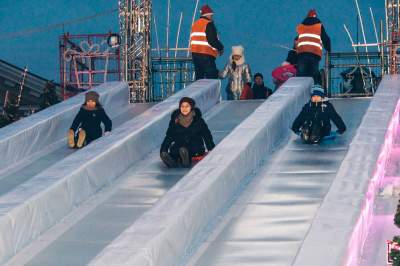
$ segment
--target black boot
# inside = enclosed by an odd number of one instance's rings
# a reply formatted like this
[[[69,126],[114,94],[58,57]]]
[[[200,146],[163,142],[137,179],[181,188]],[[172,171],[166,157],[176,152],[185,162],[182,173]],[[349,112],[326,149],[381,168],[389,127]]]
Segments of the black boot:
[[[162,152],[161,151],[160,156],[162,160],[166,165],[168,167],[172,167],[170,168],[176,167],[178,166],[176,161],[167,153],[169,152]]]
[[[181,160],[183,168],[184,167],[190,167],[191,161],[189,157],[189,152],[187,148],[182,147],[180,148],[179,149],[179,153]]]

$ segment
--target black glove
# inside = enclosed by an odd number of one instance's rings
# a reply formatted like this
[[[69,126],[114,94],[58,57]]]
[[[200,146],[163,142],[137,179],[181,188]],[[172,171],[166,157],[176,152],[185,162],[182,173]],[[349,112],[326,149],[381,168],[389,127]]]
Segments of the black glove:
[[[232,61],[232,62],[231,66],[234,71],[236,70],[237,65],[235,61]]]

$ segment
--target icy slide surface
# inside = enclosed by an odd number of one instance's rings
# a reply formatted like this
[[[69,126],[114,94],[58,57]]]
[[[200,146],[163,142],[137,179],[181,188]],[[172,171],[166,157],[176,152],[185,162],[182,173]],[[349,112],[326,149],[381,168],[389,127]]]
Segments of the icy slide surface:
[[[255,265],[291,265],[304,239],[321,202],[326,194],[347,151],[354,135],[369,104],[369,99],[345,99],[331,101],[343,118],[348,128],[347,132],[333,140],[326,141],[320,145],[308,145],[301,142],[298,136],[293,134],[282,148],[273,154],[271,158],[258,170],[254,179],[247,189],[232,207],[230,211],[202,245],[192,259],[189,265]]]
[[[172,188],[165,195],[155,206],[145,213],[131,226],[122,233],[93,260],[89,265],[175,265],[180,262],[189,254],[203,236],[204,232],[215,219],[222,214],[233,196],[239,192],[243,184],[247,182],[247,177],[276,148],[279,140],[287,134],[292,120],[309,98],[309,93],[312,81],[310,78],[294,78],[289,81],[250,115],[203,160],[188,173]]]
[[[0,249],[0,263],[4,262],[38,237],[44,232],[56,224],[78,206],[95,194],[101,189],[113,183],[118,177],[135,163],[141,160],[160,145],[171,113],[178,105],[179,99],[183,96],[193,97],[201,109],[206,112],[220,100],[220,82],[216,80],[203,80],[192,84],[183,91],[152,107],[141,114],[127,121],[113,131],[111,135],[101,138],[83,149],[77,151],[38,173],[10,191],[0,196]],[[68,128],[72,120],[63,123],[59,124]],[[83,100],[76,104],[78,108]],[[124,91],[124,98],[126,101],[126,95]]]
[[[134,165],[120,177],[118,182],[111,188],[100,192],[95,197],[73,212],[61,223],[42,236],[28,248],[20,252],[8,265],[36,265],[40,266],[51,265],[84,265],[97,255],[100,251],[130,225],[144,212],[153,206],[163,195],[170,188],[190,170],[188,169],[167,169],[159,159],[159,149],[157,148],[143,160]],[[217,144],[226,136],[262,102],[258,101],[242,101],[240,102],[221,102],[204,115]]]
[[[317,146],[303,145],[295,135],[258,170],[254,180],[235,203],[228,213],[214,229],[191,259],[188,265],[313,265],[383,265],[385,261],[381,253],[377,255],[378,251],[384,244],[381,236],[377,237],[377,228],[384,234],[386,229],[379,220],[380,216],[373,212],[374,196],[385,181],[385,167],[391,155],[390,151],[396,148],[395,144],[399,115],[399,76],[386,76],[382,81],[377,93],[370,103],[368,99],[345,99],[333,101],[349,128],[345,135]],[[361,257],[363,246],[368,235],[368,229],[371,233],[364,252],[368,250],[370,258]],[[378,198],[377,207],[381,206]]]
[[[31,178],[67,157],[77,151],[76,149],[69,149],[67,146],[67,142],[65,138],[62,138],[61,141],[56,142],[52,147],[44,148],[45,149],[38,148],[38,152],[34,158],[29,158],[24,164],[20,164],[16,167],[0,174],[0,196],[5,194],[24,182],[28,181]],[[153,104],[141,103],[136,103],[123,111],[123,113],[114,118],[114,117],[111,118],[113,122],[113,131],[120,126],[120,125],[142,113]],[[68,126],[70,126],[71,122]]]
[[[22,119],[0,129],[0,174],[9,173],[29,164],[34,160],[55,149],[65,145],[66,137],[66,133],[85,99],[85,92],[60,103],[52,106],[30,116]],[[127,83],[119,82],[105,83],[93,89],[100,94],[100,100],[111,119],[115,118],[128,109],[127,99],[128,89]]]

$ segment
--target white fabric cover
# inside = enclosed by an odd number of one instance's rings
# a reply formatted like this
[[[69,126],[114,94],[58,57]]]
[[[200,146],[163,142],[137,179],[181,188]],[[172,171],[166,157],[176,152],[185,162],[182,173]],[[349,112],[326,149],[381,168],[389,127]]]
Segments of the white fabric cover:
[[[0,249],[0,265],[50,227],[54,225],[67,215],[71,210],[105,186],[109,184],[136,162],[142,159],[153,150],[159,148],[164,137],[172,111],[178,107],[178,103],[181,97],[186,96],[194,98],[198,107],[205,112],[220,100],[220,82],[216,80],[202,80],[194,83],[165,101],[158,104],[114,130],[109,136],[98,139],[85,148],[74,153],[58,163],[35,176],[12,191],[0,198]]]
[[[79,110],[85,99],[85,92],[78,95],[18,121],[0,129],[0,173],[4,173],[10,169],[17,167],[32,157],[41,153],[47,148],[58,143],[66,138],[68,130],[72,123],[73,119]],[[120,113],[129,106],[128,99],[129,92],[127,83],[119,82],[105,83],[93,89],[100,94],[100,100],[108,115],[113,118],[120,114]]]
[[[380,183],[384,175],[384,171],[390,150],[393,146],[393,137],[399,122],[400,75],[384,77],[351,144],[348,152],[338,171],[337,175],[315,217],[311,227],[296,258],[294,265],[299,266],[308,265],[312,266],[327,265],[361,265],[360,258],[363,245],[366,239],[373,211],[374,198]]]
[[[258,108],[214,149],[209,155],[198,164],[182,179],[150,210],[141,217],[98,255],[89,265],[105,265],[109,266],[136,265],[144,266],[149,265],[178,265],[185,255],[192,252],[188,247],[195,246],[203,232],[207,230],[207,226],[215,221],[246,179],[257,167],[259,163],[273,151],[283,134],[287,134],[293,120],[310,97],[309,90],[313,80],[309,78],[292,78]]]

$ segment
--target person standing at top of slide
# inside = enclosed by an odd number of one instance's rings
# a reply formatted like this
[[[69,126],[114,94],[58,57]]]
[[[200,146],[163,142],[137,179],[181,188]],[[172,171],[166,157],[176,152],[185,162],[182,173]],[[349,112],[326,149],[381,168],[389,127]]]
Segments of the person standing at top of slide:
[[[192,58],[195,69],[195,80],[204,79],[218,79],[218,70],[215,61],[218,55],[223,55],[224,47],[220,41],[217,34],[217,30],[213,21],[214,12],[208,5],[204,5],[201,9],[201,16],[192,26],[190,38],[190,50],[192,54]]]

